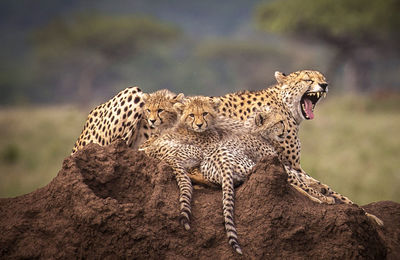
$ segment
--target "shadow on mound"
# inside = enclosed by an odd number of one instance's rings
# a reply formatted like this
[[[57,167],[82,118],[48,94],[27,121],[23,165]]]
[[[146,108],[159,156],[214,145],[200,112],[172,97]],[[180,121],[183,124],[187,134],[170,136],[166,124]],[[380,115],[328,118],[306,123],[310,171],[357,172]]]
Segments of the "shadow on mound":
[[[378,202],[364,207],[385,222],[385,227],[378,227],[367,218],[358,206],[315,204],[290,187],[286,181],[287,177],[277,159],[272,157],[266,158],[256,166],[249,180],[236,190],[236,223],[239,238],[243,251],[243,256],[237,255],[227,243],[222,216],[222,192],[216,189],[200,188],[194,190],[192,228],[187,232],[178,223],[178,188],[170,168],[140,152],[132,151],[119,141],[108,147],[90,145],[65,160],[61,170],[51,183],[35,192],[14,198],[0,199],[0,258],[119,258],[123,257],[143,259],[156,258],[176,259],[189,258],[227,259],[235,258],[252,259],[302,258],[329,259],[367,258],[380,259],[387,257],[393,259],[400,255],[400,204],[392,202]]]

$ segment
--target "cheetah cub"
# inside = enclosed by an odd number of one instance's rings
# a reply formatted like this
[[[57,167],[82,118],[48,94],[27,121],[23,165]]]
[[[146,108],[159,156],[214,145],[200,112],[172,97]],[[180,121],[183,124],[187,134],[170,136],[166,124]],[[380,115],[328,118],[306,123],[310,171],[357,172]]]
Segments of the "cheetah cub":
[[[180,192],[180,220],[185,229],[190,229],[191,201],[193,189],[191,181],[188,175],[188,170],[199,166],[206,180],[222,186],[223,196],[223,210],[226,230],[229,243],[238,254],[242,253],[238,240],[234,220],[234,185],[245,180],[253,166],[265,155],[277,154],[275,147],[280,147],[279,142],[284,138],[283,134],[285,129],[283,120],[278,113],[259,113],[253,120],[249,120],[245,123],[227,118],[221,118],[216,116],[217,103],[208,97],[194,97],[175,104],[179,118],[176,126],[164,132],[158,137],[151,138],[141,145],[140,149],[148,155],[159,159],[167,163],[173,168]]]
[[[179,197],[180,209],[180,221],[187,231],[190,229],[191,200],[193,190],[191,181],[188,175],[188,170],[200,165],[200,163],[203,158],[203,149],[220,139],[219,131],[214,126],[216,116],[215,112],[218,104],[206,97],[192,97],[173,104],[178,114],[178,121],[174,127],[165,131],[158,137],[152,138],[145,142],[140,146],[139,150],[143,151],[149,156],[162,160],[172,167],[177,181],[180,193]]]
[[[228,238],[228,242],[237,253],[242,254],[242,251],[238,241],[237,233],[234,221],[234,187],[247,179],[252,169],[261,158],[268,155],[277,155],[282,149],[279,143],[284,137],[285,127],[283,117],[278,113],[274,111],[264,111],[256,114],[253,118],[249,118],[244,125],[237,129],[234,127],[230,129],[229,134],[222,136],[220,141],[210,146],[204,150],[204,157],[200,165],[200,170],[205,179],[222,187],[223,201],[223,211],[226,234]]]
[[[251,129],[250,124],[245,124],[234,119],[216,117],[217,103],[211,99],[206,97],[193,97],[174,105],[180,117],[176,126],[171,129],[166,131],[158,137],[150,139],[141,145],[139,150],[143,150],[146,154],[164,161],[173,168],[178,184],[180,192],[180,220],[186,230],[190,229],[189,220],[191,213],[191,201],[193,189],[191,181],[188,175],[188,170],[201,165],[205,171],[207,177],[223,187],[223,208],[225,220],[225,225],[229,242],[236,252],[241,254],[242,251],[237,240],[236,230],[233,220],[233,179],[242,181],[244,176],[233,176],[234,173],[247,173],[246,170],[240,170],[230,174],[224,171],[220,175],[211,173],[220,171],[219,162],[225,165],[243,165],[250,168],[255,164],[250,160],[245,160],[241,161],[240,156],[234,157],[239,163],[230,163],[230,155],[226,156],[227,162],[218,161],[212,165],[215,167],[210,169],[205,166],[208,163],[202,163],[205,154],[212,157],[214,149],[221,153],[222,156],[227,155],[220,151],[219,141],[230,135],[238,134]],[[271,153],[273,152],[273,148],[268,148]],[[225,173],[231,178],[225,177]],[[218,175],[220,178],[213,178]],[[267,131],[272,131],[273,127]]]
[[[223,196],[223,210],[225,227],[229,243],[237,253],[243,254],[238,241],[237,233],[234,221],[234,187],[247,179],[253,167],[264,157],[270,155],[278,155],[280,160],[284,165],[290,181],[290,179],[296,179],[290,184],[296,189],[314,201],[320,202],[328,200],[329,198],[310,188],[293,174],[290,164],[282,154],[282,148],[279,141],[284,140],[286,128],[284,116],[276,111],[261,111],[256,113],[254,117],[247,120],[248,123],[243,132],[234,131],[230,134],[222,137],[219,142],[210,146],[204,150],[204,157],[200,164],[200,170],[206,180],[216,184],[221,185]]]
[[[165,130],[173,127],[177,120],[177,113],[175,108],[173,107],[175,103],[180,102],[185,98],[183,92],[177,95],[174,93],[166,89],[162,89],[150,94],[146,93],[143,94],[143,99],[144,103],[143,110],[143,115],[138,125],[136,133],[134,137],[135,140],[132,143],[131,147],[138,148],[142,143],[148,139],[153,136],[155,137]]]

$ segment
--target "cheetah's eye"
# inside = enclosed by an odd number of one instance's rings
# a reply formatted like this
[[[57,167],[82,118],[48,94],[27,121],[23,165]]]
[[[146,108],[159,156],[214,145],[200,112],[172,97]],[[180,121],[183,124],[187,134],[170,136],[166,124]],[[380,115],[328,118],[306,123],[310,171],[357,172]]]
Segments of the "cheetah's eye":
[[[189,116],[193,118],[194,116],[194,114],[189,114]]]
[[[160,113],[164,111],[164,109],[158,109],[158,113]]]
[[[203,116],[207,116],[208,114],[208,112],[203,112]]]

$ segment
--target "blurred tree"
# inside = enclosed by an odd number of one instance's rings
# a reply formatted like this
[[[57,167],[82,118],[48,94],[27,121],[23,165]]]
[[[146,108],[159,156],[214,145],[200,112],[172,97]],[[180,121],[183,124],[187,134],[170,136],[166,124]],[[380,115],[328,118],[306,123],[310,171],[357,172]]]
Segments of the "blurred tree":
[[[280,67],[292,66],[288,53],[278,47],[272,47],[255,43],[250,41],[243,41],[211,40],[204,43],[197,48],[197,55],[203,59],[207,60],[218,74],[222,76],[225,84],[231,84],[231,90],[239,90],[246,89],[255,90],[264,87],[268,84],[274,82],[267,82],[265,78],[271,78],[275,70]]]
[[[348,63],[354,74],[355,86],[359,89],[364,90],[368,88],[368,70],[373,62],[373,57],[388,51],[399,51],[400,37],[400,0],[373,0],[369,1],[359,0],[305,0],[301,1],[291,0],[269,2],[261,5],[256,10],[256,17],[257,23],[262,29],[274,32],[293,35],[303,40],[310,41],[321,40],[334,48],[335,52],[327,73],[331,78],[341,64]]]
[[[54,80],[59,84],[73,93],[77,93],[81,102],[86,102],[91,93],[95,79],[101,77],[109,66],[131,59],[140,52],[157,43],[164,43],[177,37],[179,32],[175,27],[167,25],[152,19],[143,17],[115,16],[96,14],[80,14],[72,19],[56,19],[33,33],[34,52],[40,62],[38,69],[39,74],[44,73],[43,77],[48,77],[48,81]]]

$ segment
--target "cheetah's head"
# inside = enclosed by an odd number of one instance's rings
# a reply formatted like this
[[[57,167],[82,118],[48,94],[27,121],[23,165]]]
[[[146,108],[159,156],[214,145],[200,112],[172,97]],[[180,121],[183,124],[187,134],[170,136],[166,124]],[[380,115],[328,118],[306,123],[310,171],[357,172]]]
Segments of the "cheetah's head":
[[[270,111],[262,110],[264,111],[257,112],[254,118],[254,122],[255,128],[254,133],[258,134],[264,139],[268,141],[274,142],[278,142],[283,141],[287,133],[286,131],[287,127],[286,126],[286,122],[283,115],[277,111]]]
[[[184,96],[183,93],[176,95],[168,90],[164,89],[150,94],[145,93],[143,97],[145,104],[143,107],[144,115],[144,119],[146,119],[149,126],[152,128],[167,127],[165,128],[171,127],[175,123],[177,119],[177,115],[176,111],[173,107],[174,104],[183,100]]]
[[[174,106],[177,112],[180,117],[179,121],[187,127],[187,128],[196,132],[203,132],[213,126],[217,113],[219,102],[208,97],[195,96],[197,97],[186,98],[183,102],[176,103]]]
[[[314,109],[316,105],[322,97],[325,97],[328,91],[328,85],[326,79],[320,72],[311,70],[302,70],[286,75],[280,72],[275,72],[275,77],[278,83],[278,87],[281,94],[282,102],[295,118],[298,123],[305,119],[310,120],[314,118]]]

